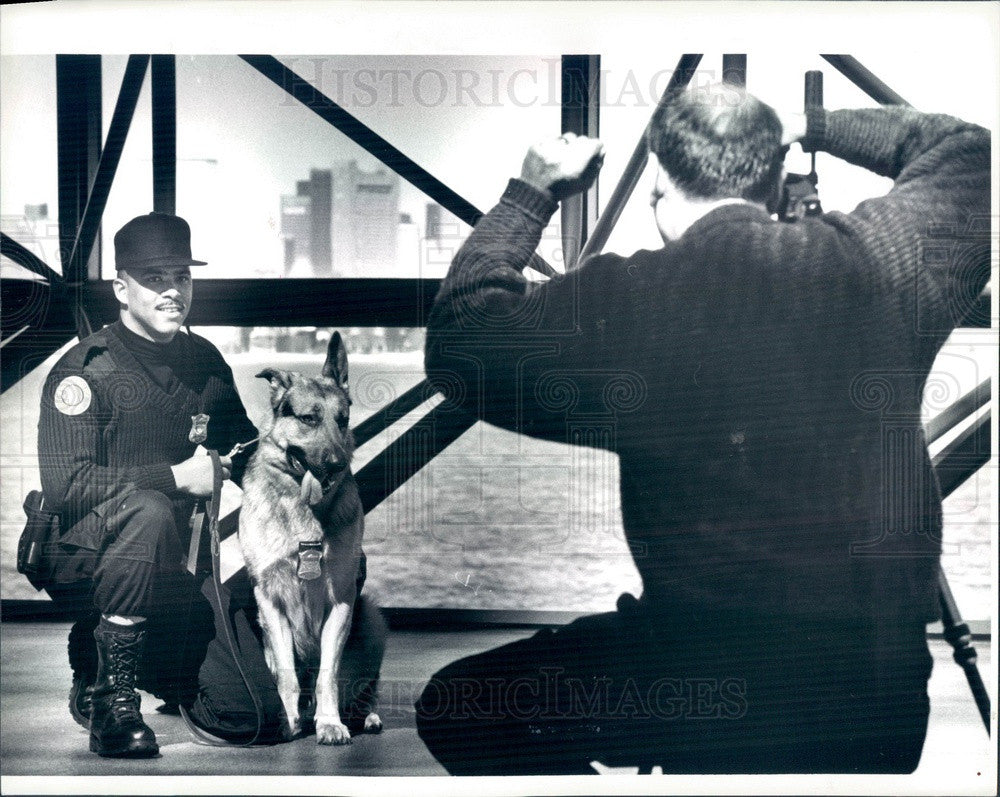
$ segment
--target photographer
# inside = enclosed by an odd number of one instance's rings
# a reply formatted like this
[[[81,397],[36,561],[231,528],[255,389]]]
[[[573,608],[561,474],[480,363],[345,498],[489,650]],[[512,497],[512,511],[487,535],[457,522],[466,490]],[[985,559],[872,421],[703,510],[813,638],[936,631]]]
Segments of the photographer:
[[[935,356],[956,324],[955,300],[980,294],[989,273],[988,253],[964,257],[961,237],[990,212],[989,132],[953,118],[901,108],[810,112],[784,117],[736,87],[721,85],[685,92],[657,112],[647,135],[657,174],[650,205],[665,245],[660,250],[592,257],[578,269],[538,286],[521,275],[559,201],[591,185],[603,159],[601,142],[568,134],[533,147],[496,207],[480,221],[452,264],[428,322],[427,374],[461,382],[465,406],[486,421],[532,436],[569,443],[574,417],[610,418],[614,431],[599,442],[619,455],[623,526],[645,589],[640,599],[622,595],[617,610],[453,663],[434,676],[417,705],[418,730],[432,752],[454,774],[591,772],[590,762],[661,765],[665,772],[912,772],[919,760],[927,725],[930,660],[924,626],[938,617],[936,576],[941,550],[941,501],[920,427],[921,393]],[[892,190],[846,213],[832,212],[786,225],[773,220],[785,148],[796,141],[895,180]],[[607,386],[609,373],[626,375],[635,386],[633,401],[615,401]],[[933,229],[939,248],[949,256],[924,259],[918,242]],[[888,417],[899,431],[898,446],[885,442]],[[565,383],[574,400],[561,402],[555,383]]]

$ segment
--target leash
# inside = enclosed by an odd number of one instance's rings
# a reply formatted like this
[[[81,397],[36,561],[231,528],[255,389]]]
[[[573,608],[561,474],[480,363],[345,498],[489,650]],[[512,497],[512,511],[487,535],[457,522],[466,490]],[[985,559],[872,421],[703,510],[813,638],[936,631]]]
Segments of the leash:
[[[233,660],[255,707],[257,727],[250,741],[243,743],[230,742],[214,735],[196,725],[183,705],[179,706],[180,712],[191,733],[197,741],[208,746],[225,747],[250,747],[256,743],[263,729],[263,708],[256,690],[244,671],[228,619],[224,616],[221,589],[221,545],[219,529],[219,518],[223,473],[219,452],[213,449],[208,451],[213,467],[213,480],[212,495],[205,503],[205,513],[199,513],[197,506],[193,516],[195,524],[192,531],[187,568],[193,576],[197,571],[200,542],[203,526],[201,522],[206,513],[208,518],[212,566],[212,582],[220,615],[220,619]],[[243,444],[237,443],[229,457],[257,442],[258,438]]]
[[[231,458],[241,453],[252,446],[257,444],[260,440],[262,436],[258,435],[258,437],[244,443],[236,443],[227,456]]]

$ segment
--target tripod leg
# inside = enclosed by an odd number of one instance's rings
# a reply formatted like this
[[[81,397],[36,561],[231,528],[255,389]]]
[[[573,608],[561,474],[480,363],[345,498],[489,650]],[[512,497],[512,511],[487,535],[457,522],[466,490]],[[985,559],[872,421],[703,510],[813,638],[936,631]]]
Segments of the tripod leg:
[[[942,610],[942,617],[945,638],[952,645],[954,652],[954,659],[964,671],[981,717],[988,733],[990,733],[990,699],[977,666],[977,655],[972,643],[972,635],[968,626],[962,619],[943,569],[939,569],[939,598]]]

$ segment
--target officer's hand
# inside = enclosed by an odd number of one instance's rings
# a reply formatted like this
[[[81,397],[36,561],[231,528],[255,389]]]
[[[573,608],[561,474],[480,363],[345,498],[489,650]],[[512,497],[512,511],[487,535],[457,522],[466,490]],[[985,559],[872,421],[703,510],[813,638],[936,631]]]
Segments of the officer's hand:
[[[528,150],[522,166],[521,179],[543,191],[548,191],[557,202],[586,190],[592,185],[603,163],[604,155],[604,144],[597,139],[566,133],[559,137],[539,142]]]
[[[779,119],[782,125],[783,130],[782,135],[782,145],[787,146],[797,142],[804,138],[806,134],[807,116],[803,113],[778,113]]]
[[[213,486],[213,469],[211,457],[206,454],[197,454],[171,468],[178,491],[197,497],[211,497]],[[222,475],[224,480],[230,478],[232,466],[232,458],[225,456],[219,456],[222,467]]]

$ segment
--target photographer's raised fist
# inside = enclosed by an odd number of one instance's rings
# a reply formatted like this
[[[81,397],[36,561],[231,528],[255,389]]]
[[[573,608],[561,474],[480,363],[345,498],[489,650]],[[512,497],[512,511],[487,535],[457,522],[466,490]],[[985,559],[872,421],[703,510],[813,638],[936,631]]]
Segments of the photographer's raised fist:
[[[556,202],[588,189],[593,183],[603,163],[604,155],[604,145],[600,140],[570,133],[565,133],[558,137],[541,141],[529,148],[522,165],[521,180],[549,193]]]

